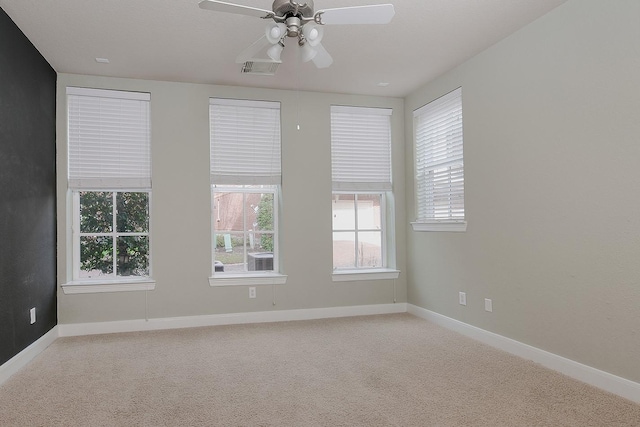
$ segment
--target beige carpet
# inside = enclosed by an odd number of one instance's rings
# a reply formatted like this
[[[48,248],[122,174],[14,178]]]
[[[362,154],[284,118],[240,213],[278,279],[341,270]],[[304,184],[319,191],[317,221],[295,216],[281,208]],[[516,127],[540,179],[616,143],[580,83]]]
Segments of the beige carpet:
[[[69,338],[60,339],[0,387],[0,426],[640,426],[640,406],[481,344],[407,314],[338,319],[215,327]]]

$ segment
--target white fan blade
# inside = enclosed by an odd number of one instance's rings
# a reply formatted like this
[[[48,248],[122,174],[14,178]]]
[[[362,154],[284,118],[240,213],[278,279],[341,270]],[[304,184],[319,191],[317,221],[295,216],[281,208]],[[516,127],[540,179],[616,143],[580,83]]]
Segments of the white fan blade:
[[[199,2],[199,7],[202,9],[210,10],[214,11],[238,14],[262,18],[270,18],[274,16],[274,12],[266,10],[221,1],[213,0],[203,0]]]
[[[321,69],[329,67],[333,63],[333,59],[320,42],[315,48],[317,52],[312,60],[316,66],[316,67]]]
[[[254,56],[271,44],[267,39],[265,34],[265,36],[263,36],[243,51],[238,55],[236,59],[236,63],[244,63],[250,60],[254,59]]]
[[[393,4],[381,4],[379,5],[358,6],[352,7],[337,8],[322,10],[317,12],[320,16],[322,24],[331,25],[375,24],[385,24],[389,23],[395,14],[395,10]]]

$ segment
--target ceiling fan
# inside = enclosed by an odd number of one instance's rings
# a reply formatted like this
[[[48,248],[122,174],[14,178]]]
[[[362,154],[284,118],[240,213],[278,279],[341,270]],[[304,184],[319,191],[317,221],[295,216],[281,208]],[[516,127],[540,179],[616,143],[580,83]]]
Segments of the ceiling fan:
[[[293,0],[273,0],[272,11],[216,0],[203,0],[198,3],[201,9],[245,15],[274,21],[268,24],[265,30],[266,34],[238,55],[236,63],[244,63],[251,60],[258,53],[270,45],[266,53],[274,63],[280,63],[286,37],[294,38],[302,49],[302,58],[304,62],[313,61],[317,68],[325,68],[330,66],[334,60],[321,44],[324,32],[323,25],[386,24],[390,22],[395,13],[394,6],[390,4],[370,5],[327,9],[315,11],[313,0],[306,0],[304,4]]]

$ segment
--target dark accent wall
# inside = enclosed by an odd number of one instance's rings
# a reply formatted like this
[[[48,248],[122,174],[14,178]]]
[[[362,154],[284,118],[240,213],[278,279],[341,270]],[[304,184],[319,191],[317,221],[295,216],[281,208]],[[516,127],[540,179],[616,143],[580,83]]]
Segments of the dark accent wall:
[[[52,329],[57,324],[56,291],[56,187],[55,164],[55,119],[56,73],[4,11],[0,8],[0,365],[10,359]],[[30,324],[30,310],[36,307],[36,324]]]

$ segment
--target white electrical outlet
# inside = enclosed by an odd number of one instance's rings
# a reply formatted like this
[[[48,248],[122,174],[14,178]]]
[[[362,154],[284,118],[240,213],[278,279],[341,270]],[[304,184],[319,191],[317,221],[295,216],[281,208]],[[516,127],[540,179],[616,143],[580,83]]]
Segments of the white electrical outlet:
[[[34,324],[36,321],[36,309],[35,307],[30,309],[30,324]]]
[[[485,298],[485,311],[490,312],[492,312],[492,300],[490,299]]]
[[[254,287],[249,287],[249,298],[256,298],[256,288]]]
[[[467,305],[466,300],[466,293],[464,292],[459,292],[459,304],[465,306]]]

